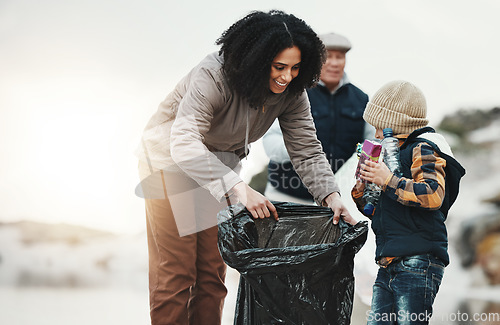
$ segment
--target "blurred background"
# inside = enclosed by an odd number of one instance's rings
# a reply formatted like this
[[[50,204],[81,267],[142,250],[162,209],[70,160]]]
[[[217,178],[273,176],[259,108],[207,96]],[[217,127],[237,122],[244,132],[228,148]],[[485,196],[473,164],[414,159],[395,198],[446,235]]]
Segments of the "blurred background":
[[[500,47],[498,40],[500,3],[495,1],[419,0],[289,1],[283,2],[258,0],[237,3],[233,1],[107,0],[66,1],[54,0],[0,0],[0,324],[148,324],[147,251],[143,201],[133,194],[138,181],[135,152],[142,130],[159,103],[182,77],[207,54],[218,49],[214,44],[223,31],[252,10],[280,9],[304,19],[317,33],[337,32],[349,38],[354,47],[347,55],[346,71],[351,81],[370,95],[389,80],[405,79],[417,85],[426,94],[430,124],[444,134],[467,171],[458,200],[448,218],[451,260],[435,304],[434,324],[457,324],[476,313],[500,314],[500,116],[499,65]],[[373,236],[356,257],[356,294],[352,324],[363,324],[375,273]],[[259,187],[258,178],[251,179],[268,163],[260,143],[256,142],[244,166],[243,178]],[[237,271],[229,270],[228,279],[229,292],[224,313],[224,324],[231,324],[238,278]],[[350,190],[353,172],[350,164],[338,174],[343,193]],[[480,320],[469,324],[497,324],[488,320]]]

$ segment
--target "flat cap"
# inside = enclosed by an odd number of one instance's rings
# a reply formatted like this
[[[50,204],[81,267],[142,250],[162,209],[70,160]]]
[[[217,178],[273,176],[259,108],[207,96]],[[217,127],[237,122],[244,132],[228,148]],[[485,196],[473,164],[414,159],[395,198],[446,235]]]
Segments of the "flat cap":
[[[319,35],[319,37],[322,41],[324,44],[326,49],[329,50],[336,50],[340,51],[347,52],[351,49],[351,44],[349,40],[345,37],[339,34],[333,33],[327,33],[329,34],[325,34]]]

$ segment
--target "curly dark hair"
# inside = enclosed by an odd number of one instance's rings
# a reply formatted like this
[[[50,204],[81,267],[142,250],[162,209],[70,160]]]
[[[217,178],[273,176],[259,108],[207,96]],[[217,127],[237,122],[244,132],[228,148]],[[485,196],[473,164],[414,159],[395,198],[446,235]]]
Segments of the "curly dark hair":
[[[272,62],[278,53],[287,48],[297,46],[301,52],[301,62],[298,76],[291,81],[286,90],[287,94],[293,96],[299,96],[305,89],[313,86],[318,82],[322,66],[326,59],[326,51],[322,42],[314,31],[302,20],[293,15],[275,10],[267,12],[254,11],[238,21],[225,31],[217,41],[215,45],[221,45],[219,54],[224,56],[223,70],[231,86],[237,93],[248,101],[251,107],[258,108],[262,107],[270,93],[269,80]]]

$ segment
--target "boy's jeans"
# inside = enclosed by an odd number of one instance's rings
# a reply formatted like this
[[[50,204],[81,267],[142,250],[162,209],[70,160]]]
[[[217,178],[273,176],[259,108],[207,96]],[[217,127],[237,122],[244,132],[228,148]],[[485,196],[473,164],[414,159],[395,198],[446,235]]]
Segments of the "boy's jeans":
[[[432,314],[432,306],[444,273],[444,264],[438,259],[430,254],[405,257],[398,261],[390,264],[387,268],[380,268],[373,289],[373,293],[371,310],[367,315],[368,325],[393,324],[428,324]]]

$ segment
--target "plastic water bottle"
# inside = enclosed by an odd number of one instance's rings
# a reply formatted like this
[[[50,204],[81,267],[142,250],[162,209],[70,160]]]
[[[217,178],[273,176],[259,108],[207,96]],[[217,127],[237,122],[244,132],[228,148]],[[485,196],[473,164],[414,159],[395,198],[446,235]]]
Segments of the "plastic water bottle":
[[[363,208],[364,213],[369,216],[371,216],[372,215],[376,205],[377,205],[380,195],[381,191],[381,187],[373,183],[368,183],[365,187],[363,194],[363,200],[366,202],[364,207]]]
[[[383,131],[384,138],[381,143],[382,145],[382,152],[383,160],[393,174],[398,177],[401,177],[402,175],[400,163],[399,140],[393,136],[393,132],[391,128],[384,128]]]
[[[399,140],[393,136],[393,132],[391,128],[384,128],[383,131],[384,138],[381,143],[382,147],[382,152],[383,160],[393,174],[398,177],[402,176],[400,163],[399,158]],[[376,205],[377,205],[380,195],[381,191],[381,187],[372,183],[366,185],[363,195],[363,198],[366,203],[363,209],[366,215],[372,215]]]

